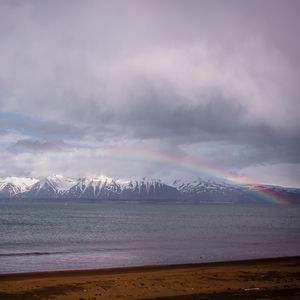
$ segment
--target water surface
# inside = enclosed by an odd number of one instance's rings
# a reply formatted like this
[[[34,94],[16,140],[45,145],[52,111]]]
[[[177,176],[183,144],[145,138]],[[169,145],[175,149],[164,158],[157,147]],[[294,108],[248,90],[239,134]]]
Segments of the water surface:
[[[99,201],[3,200],[0,203],[0,273],[116,267],[139,265],[185,263],[217,261],[271,257],[300,255],[300,211],[298,206],[266,205],[212,204],[172,202],[129,202]]]

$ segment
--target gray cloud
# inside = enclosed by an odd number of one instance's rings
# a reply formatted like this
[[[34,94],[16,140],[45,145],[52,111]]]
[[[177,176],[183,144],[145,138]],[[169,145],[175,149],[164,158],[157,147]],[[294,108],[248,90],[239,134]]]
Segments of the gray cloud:
[[[70,150],[70,146],[66,145],[63,141],[43,141],[27,139],[23,139],[16,142],[12,147],[13,152],[27,152],[34,153],[55,152],[59,152],[66,151]]]
[[[0,123],[0,134],[5,135],[9,132],[19,133],[18,140],[12,136],[8,139],[20,153],[24,151],[59,152],[60,148],[53,139],[79,145],[86,148],[101,147],[114,143],[126,145],[134,142],[153,145],[159,149],[164,147],[207,161],[212,165],[236,171],[263,165],[299,164],[300,150],[299,88],[300,72],[300,41],[298,37],[300,6],[298,1],[243,1],[155,1],[47,1],[29,1],[2,1],[0,5],[0,103],[3,111],[28,116],[32,121],[20,122],[18,118]],[[111,161],[102,163],[106,171],[116,167]],[[155,173],[158,167],[144,166],[145,172]],[[143,166],[139,165],[136,171],[142,173]],[[79,166],[78,158],[71,162]],[[23,167],[14,165],[16,172]],[[124,174],[131,167],[124,167]],[[259,180],[259,167],[256,175]]]
[[[85,134],[89,129],[85,127],[81,128],[80,127],[68,124],[59,123],[52,121],[42,121],[38,119],[34,120],[18,121],[20,120],[0,120],[0,125],[3,131],[7,132],[12,130],[25,133],[31,136],[41,136],[54,137],[61,136],[65,138],[78,138]],[[14,117],[17,119],[18,116]]]

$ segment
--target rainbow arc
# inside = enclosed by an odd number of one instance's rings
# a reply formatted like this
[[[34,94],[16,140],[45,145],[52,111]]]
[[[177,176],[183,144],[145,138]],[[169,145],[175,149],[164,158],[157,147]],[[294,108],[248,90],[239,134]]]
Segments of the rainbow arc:
[[[268,202],[278,204],[288,204],[289,202],[284,198],[267,189],[258,188],[255,184],[248,179],[231,174],[221,169],[215,168],[197,160],[174,154],[153,150],[138,148],[114,147],[107,147],[105,148],[97,148],[97,152],[99,155],[113,158],[155,162],[165,163],[176,167],[190,171],[197,174],[203,174],[214,177],[222,178],[247,189]]]

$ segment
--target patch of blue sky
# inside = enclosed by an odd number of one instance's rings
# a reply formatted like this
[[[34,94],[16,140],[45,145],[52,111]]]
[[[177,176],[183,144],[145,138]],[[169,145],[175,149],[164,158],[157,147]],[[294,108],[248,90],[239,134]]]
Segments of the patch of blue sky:
[[[8,112],[1,112],[0,110],[0,119],[6,120],[19,123],[29,123],[33,122],[33,119],[28,116],[27,116],[23,114]]]
[[[24,135],[29,138],[47,140],[49,141],[54,140],[63,139],[65,138],[64,134],[61,134],[57,132],[45,132],[45,130],[41,130],[42,126],[43,128],[47,122],[42,120],[38,118],[33,118],[23,114],[11,112],[0,112],[0,120],[7,121],[0,126],[3,126],[5,130],[17,132]]]

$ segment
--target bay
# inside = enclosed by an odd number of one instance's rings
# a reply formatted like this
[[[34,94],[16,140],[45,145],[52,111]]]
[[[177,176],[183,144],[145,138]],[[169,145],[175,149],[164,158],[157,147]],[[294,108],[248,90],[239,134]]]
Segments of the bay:
[[[252,204],[206,204],[193,202],[157,201],[96,201],[28,200],[0,200],[0,273],[103,268],[146,265],[192,263],[300,255],[300,213],[299,206]]]

